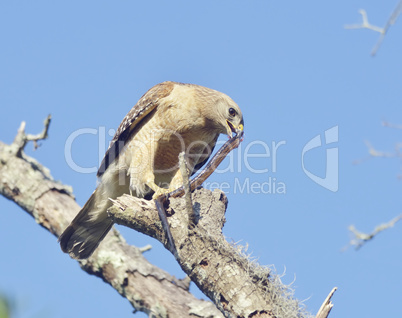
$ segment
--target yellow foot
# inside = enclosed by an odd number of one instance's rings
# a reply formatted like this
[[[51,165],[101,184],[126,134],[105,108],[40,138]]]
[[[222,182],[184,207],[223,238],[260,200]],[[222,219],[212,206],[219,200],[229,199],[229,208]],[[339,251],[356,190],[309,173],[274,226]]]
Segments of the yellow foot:
[[[168,193],[172,191],[169,189],[162,188],[158,187],[152,197],[153,200],[154,198],[154,200],[160,196]]]
[[[166,194],[175,190],[177,188],[171,184],[170,183],[170,187],[168,189],[164,188],[162,188],[157,185],[152,181],[149,181],[145,184],[154,191],[154,193],[152,197],[154,200],[162,195]]]

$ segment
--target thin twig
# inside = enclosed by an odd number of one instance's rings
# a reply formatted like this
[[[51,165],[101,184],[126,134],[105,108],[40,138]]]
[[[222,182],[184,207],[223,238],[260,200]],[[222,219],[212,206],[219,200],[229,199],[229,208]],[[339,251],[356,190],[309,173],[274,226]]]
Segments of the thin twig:
[[[402,143],[396,143],[394,152],[388,152],[380,151],[374,148],[369,141],[365,141],[365,143],[368,149],[368,156],[364,157],[365,158],[358,159],[353,161],[353,164],[360,164],[365,161],[369,159],[374,157],[379,158],[398,158],[402,159],[402,150],[401,152],[402,147]]]
[[[363,20],[361,24],[347,25],[344,26],[345,29],[361,29],[365,28],[380,33],[380,37],[373,49],[372,50],[370,55],[375,56],[384,39],[386,34],[389,30],[390,26],[396,23],[397,19],[402,11],[402,0],[401,0],[391,14],[390,18],[388,19],[386,24],[383,28],[373,25],[368,22],[367,12],[363,8],[358,11],[362,16],[362,20]]]
[[[139,248],[140,252],[143,253],[152,249],[152,246],[149,244],[145,246]]]
[[[31,134],[27,134],[26,136],[26,140],[29,141],[33,141],[35,149],[36,149],[39,147],[37,143],[37,141],[47,139],[48,135],[48,131],[50,124],[51,119],[51,115],[49,114],[47,118],[45,119],[44,124],[44,128],[42,132],[38,134],[35,135]]]
[[[349,246],[355,246],[356,250],[360,249],[364,244],[371,240],[379,233],[389,228],[392,228],[396,223],[402,219],[402,214],[398,216],[397,216],[387,223],[384,223],[377,226],[375,228],[372,232],[368,234],[361,232],[356,229],[354,225],[350,225],[348,229],[352,234],[354,236],[350,241],[348,245],[342,250],[346,250]]]
[[[362,15],[362,22],[361,24],[347,25],[344,26],[345,29],[360,29],[365,28],[383,34],[385,33],[385,30],[382,28],[372,25],[368,22],[368,19],[366,11],[364,9],[360,9],[358,12]]]
[[[383,32],[380,37],[376,44],[371,53],[372,57],[373,55],[374,57],[378,50],[381,45],[386,34],[391,25],[395,24],[396,21],[400,14],[402,10],[402,0],[398,3],[398,5],[397,6],[392,13],[385,26],[383,29]]]
[[[373,157],[391,158],[400,157],[401,155],[402,154],[397,151],[395,152],[394,153],[381,151],[377,150],[373,147],[369,141],[365,141],[365,143],[368,148],[369,155]]]
[[[383,122],[382,120],[382,124],[385,128],[386,127],[402,130],[402,125],[398,124],[394,124],[384,120]]]
[[[44,123],[44,127],[41,133],[34,135],[25,133],[25,129],[26,123],[23,121],[20,126],[18,130],[17,134],[11,146],[12,151],[16,156],[21,157],[21,153],[24,149],[28,141],[33,141],[34,143],[34,148],[36,149],[39,147],[37,143],[37,141],[46,139],[48,136],[48,132],[50,124],[51,119],[51,115],[49,114],[47,118],[45,119]]]

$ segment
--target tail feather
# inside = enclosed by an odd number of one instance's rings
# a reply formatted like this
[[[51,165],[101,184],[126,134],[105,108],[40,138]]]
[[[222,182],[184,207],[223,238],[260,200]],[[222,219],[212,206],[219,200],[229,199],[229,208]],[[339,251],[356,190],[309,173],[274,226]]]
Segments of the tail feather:
[[[59,237],[61,248],[65,253],[69,253],[72,258],[79,259],[84,259],[89,257],[94,251],[109,231],[113,225],[113,221],[109,219],[106,210],[110,205],[107,199],[100,203],[99,205],[96,199],[97,191],[95,191],[91,196],[84,206],[71,223]]]

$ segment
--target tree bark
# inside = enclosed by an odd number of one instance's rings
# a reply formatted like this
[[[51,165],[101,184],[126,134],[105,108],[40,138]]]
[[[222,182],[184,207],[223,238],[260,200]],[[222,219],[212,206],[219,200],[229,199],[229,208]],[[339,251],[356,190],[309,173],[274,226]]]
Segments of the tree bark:
[[[188,278],[180,280],[148,262],[137,247],[128,245],[117,230],[113,230],[106,237],[92,257],[79,262],[82,269],[88,273],[99,277],[109,284],[131,303],[135,310],[146,312],[150,317],[223,317],[217,308],[210,302],[195,298],[188,290],[190,281]],[[0,141],[0,194],[13,201],[34,218],[37,223],[58,237],[80,209],[73,196],[71,187],[61,184],[53,179],[48,169],[39,164],[35,159],[28,156],[20,148],[21,144],[16,139],[12,145],[6,145]]]
[[[273,317],[311,317],[293,296],[293,291],[281,283],[280,279],[270,268],[261,266],[247,258],[243,247],[226,242],[221,230],[225,222],[225,213],[227,206],[227,199],[223,192],[198,189],[192,195],[194,218],[190,218],[185,198],[173,198],[169,199],[168,219],[177,250],[175,257],[182,268],[193,282],[211,299],[213,303],[197,299],[188,291],[189,279],[180,280],[148,262],[137,247],[128,245],[118,231],[112,230],[89,259],[80,261],[82,269],[101,278],[129,300],[135,309],[156,317],[223,317]],[[36,222],[58,237],[80,209],[73,197],[71,188],[54,181],[48,170],[23,152],[24,143],[18,141],[24,133],[22,125],[13,144],[7,145],[0,142],[0,193],[17,204],[35,218]],[[109,210],[109,215],[115,222],[132,228],[157,239],[167,246],[167,241],[154,202],[126,195],[113,200],[114,205]]]

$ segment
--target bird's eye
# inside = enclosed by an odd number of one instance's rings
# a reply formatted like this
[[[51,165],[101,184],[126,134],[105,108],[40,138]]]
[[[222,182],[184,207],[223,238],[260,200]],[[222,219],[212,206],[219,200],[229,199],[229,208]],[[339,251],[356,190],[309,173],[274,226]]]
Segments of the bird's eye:
[[[234,117],[236,114],[236,112],[234,108],[229,108],[229,113],[231,117]]]

